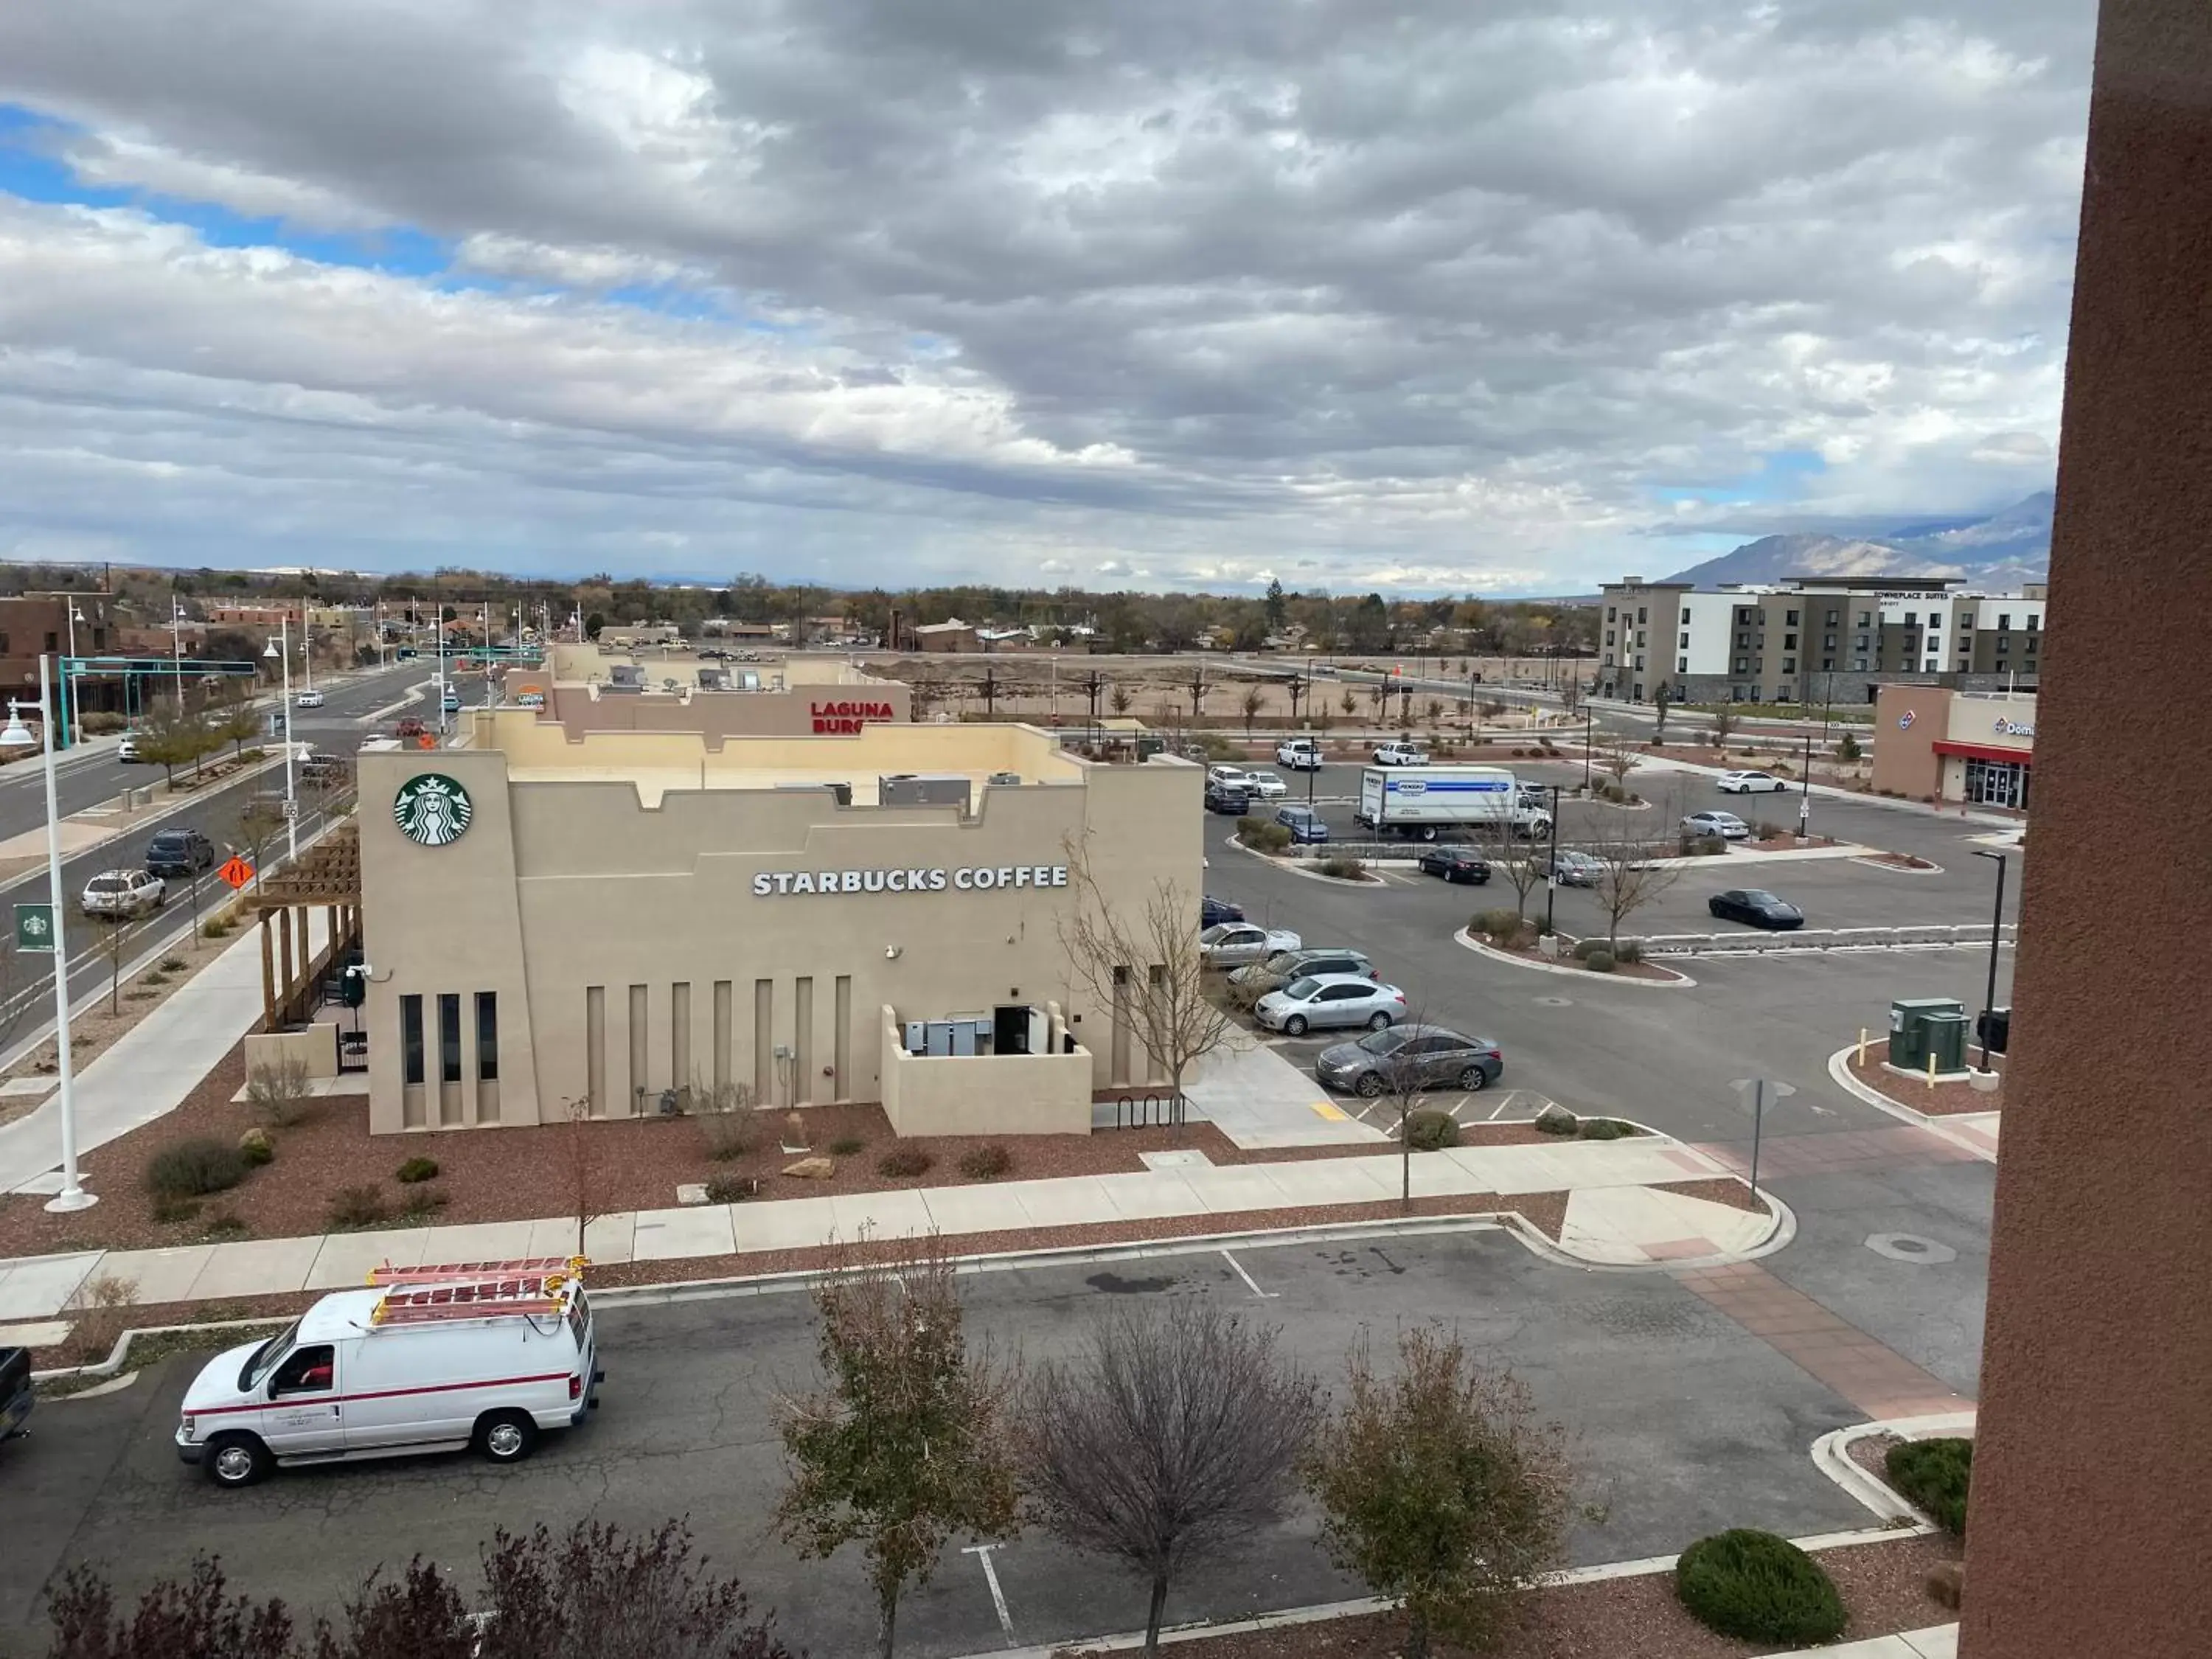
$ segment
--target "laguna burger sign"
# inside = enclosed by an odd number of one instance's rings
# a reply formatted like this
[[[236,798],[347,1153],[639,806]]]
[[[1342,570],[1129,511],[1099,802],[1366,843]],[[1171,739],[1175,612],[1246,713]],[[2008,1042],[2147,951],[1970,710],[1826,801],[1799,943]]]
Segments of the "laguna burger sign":
[[[757,872],[752,878],[752,893],[757,896],[872,893],[931,893],[951,890],[964,892],[1012,889],[1065,889],[1069,884],[1067,866],[1042,866],[944,867],[915,867]]]
[[[888,702],[842,699],[813,701],[810,706],[812,732],[817,734],[858,734],[866,722],[893,722],[897,717],[893,706]]]

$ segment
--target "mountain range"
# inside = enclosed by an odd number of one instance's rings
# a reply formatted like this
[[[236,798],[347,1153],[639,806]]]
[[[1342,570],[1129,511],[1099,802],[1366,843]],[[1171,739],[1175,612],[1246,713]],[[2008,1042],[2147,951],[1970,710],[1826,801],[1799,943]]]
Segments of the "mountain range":
[[[1923,521],[1866,534],[1802,532],[1765,536],[1680,572],[1667,580],[1706,586],[1772,582],[1793,577],[1893,574],[1961,577],[1973,589],[2003,591],[2047,580],[2054,495],[2045,490],[1988,516]]]

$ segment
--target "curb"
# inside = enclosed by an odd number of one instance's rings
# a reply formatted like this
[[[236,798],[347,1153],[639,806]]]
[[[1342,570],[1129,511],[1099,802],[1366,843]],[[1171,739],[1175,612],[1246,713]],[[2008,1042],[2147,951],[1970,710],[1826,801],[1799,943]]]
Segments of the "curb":
[[[1850,1070],[1849,1060],[1857,1047],[1851,1043],[1830,1056],[1827,1069],[1832,1080],[1850,1095],[1911,1125],[1928,1130],[1988,1163],[1996,1164],[1997,1155],[1971,1140],[1949,1131],[1941,1116],[1921,1113],[1890,1097],[1861,1081]]]
[[[1378,877],[1355,882],[1324,875],[1316,871],[1300,868],[1300,860],[1276,857],[1248,846],[1232,834],[1226,843],[1236,849],[1260,860],[1270,867],[1279,869],[1304,878],[1326,882],[1342,889],[1377,888],[1388,887],[1389,884]],[[1379,868],[1411,869],[1416,866],[1413,860],[1361,860],[1364,868],[1370,872]]]
[[[1591,974],[1587,969],[1562,967],[1554,963],[1529,961],[1474,939],[1468,928],[1461,927],[1452,935],[1456,943],[1482,957],[1528,970],[1573,976],[1583,981],[1657,990],[1692,989],[1699,982],[1677,969],[1668,969],[1679,977],[1662,981]]]
[[[1159,1638],[1163,1646],[1200,1639],[1255,1632],[1393,1610],[1399,1603],[1392,1598],[1365,1598],[1285,1609],[1237,1620],[1164,1626]],[[1139,1649],[1145,1634],[1139,1631],[1066,1638],[1030,1646],[981,1650],[960,1656],[957,1659],[1054,1659],[1069,1654]],[[1562,1570],[1545,1576],[1545,1585],[1565,1586],[1650,1576],[1674,1571],[1678,1553]],[[1933,1528],[1887,1526],[1856,1531],[1809,1535],[1791,1540],[1801,1550],[1815,1551],[1893,1541],[1924,1535]]]
[[[1971,1412],[1869,1422],[1831,1431],[1817,1438],[1810,1450],[1815,1468],[1884,1522],[1897,1526],[1902,1517],[1911,1517],[1908,1529],[1916,1534],[1930,1534],[1942,1529],[1908,1500],[1850,1457],[1848,1448],[1860,1440],[1887,1433],[1905,1440],[1931,1438],[1963,1431],[1971,1437],[1978,1414]]]
[[[1904,866],[1883,862],[1877,859],[1856,857],[1851,861],[1887,873],[1917,877],[1938,875],[1944,873],[1944,867],[1924,860],[1921,867]]]

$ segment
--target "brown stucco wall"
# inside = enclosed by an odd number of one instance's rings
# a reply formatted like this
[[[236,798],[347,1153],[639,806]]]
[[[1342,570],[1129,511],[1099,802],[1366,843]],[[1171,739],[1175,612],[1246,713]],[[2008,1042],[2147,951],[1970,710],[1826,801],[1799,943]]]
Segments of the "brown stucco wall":
[[[2192,944],[2212,935],[2212,854],[2194,768],[2142,759],[2196,754],[2201,714],[2189,698],[2144,698],[2144,685],[2190,684],[2212,593],[2212,8],[2203,0],[2106,0],[2101,14],[2070,345],[2051,586],[2054,666],[2040,687],[2033,854],[2028,861],[1991,1264],[1961,1649],[1965,1659],[2174,1659],[2212,1651],[2212,1141],[2204,1120],[2212,1047],[2206,977]]]
[[[1947,735],[1951,691],[1936,686],[1884,686],[1878,691],[1873,743],[1874,760],[1870,781],[1873,787],[1916,799],[1937,793],[1941,769],[1932,744]],[[1911,724],[1900,727],[1899,721],[1910,711]]]

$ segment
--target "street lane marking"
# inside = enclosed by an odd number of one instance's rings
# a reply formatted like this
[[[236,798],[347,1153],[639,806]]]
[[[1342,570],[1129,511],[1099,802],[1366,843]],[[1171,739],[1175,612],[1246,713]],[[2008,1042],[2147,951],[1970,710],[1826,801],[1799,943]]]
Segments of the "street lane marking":
[[[963,1547],[963,1553],[978,1555],[996,1613],[1009,1648],[1017,1645],[1009,1609],[991,1559],[991,1552],[996,1546],[987,1544]]]
[[[1224,1248],[1220,1252],[1224,1258],[1250,1290],[1255,1296],[1261,1299],[1274,1299],[1280,1294],[1262,1291],[1230,1250]]]

